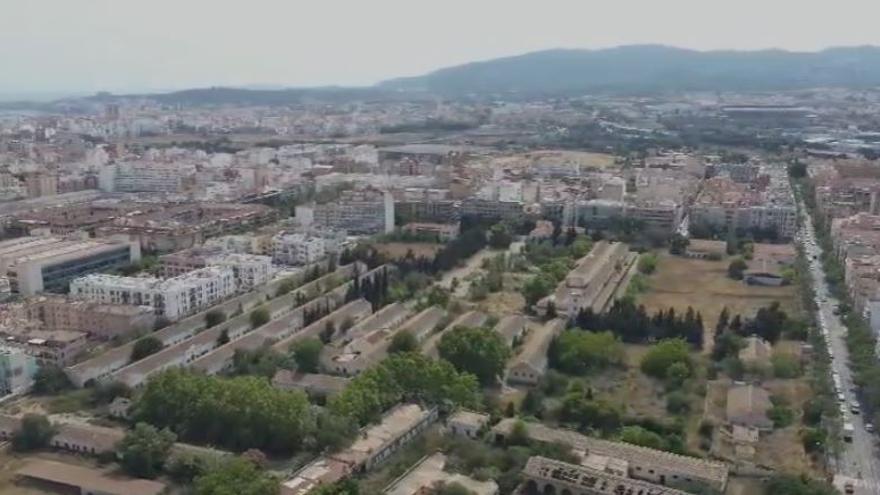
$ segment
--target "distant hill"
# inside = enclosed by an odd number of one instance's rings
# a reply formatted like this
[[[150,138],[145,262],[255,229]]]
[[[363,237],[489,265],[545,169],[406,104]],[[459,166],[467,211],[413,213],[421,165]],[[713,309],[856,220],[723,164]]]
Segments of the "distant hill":
[[[413,90],[452,94],[475,93],[558,93],[583,91],[642,92],[693,90],[775,90],[825,86],[862,87],[880,85],[880,47],[853,47],[828,49],[818,52],[791,52],[779,50],[747,51],[699,51],[655,45],[634,45],[599,50],[561,49],[543,51],[444,68],[422,76],[389,80],[379,84],[381,88],[397,90]]]

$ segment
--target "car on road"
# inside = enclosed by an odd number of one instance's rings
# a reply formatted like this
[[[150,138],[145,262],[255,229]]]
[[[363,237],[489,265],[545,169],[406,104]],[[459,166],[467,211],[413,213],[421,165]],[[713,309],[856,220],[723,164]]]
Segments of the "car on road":
[[[860,407],[858,403],[854,399],[850,404],[850,412],[855,415],[861,414],[860,413]]]
[[[869,422],[867,423],[865,423],[865,430],[869,433],[873,433],[875,429],[873,424]]]

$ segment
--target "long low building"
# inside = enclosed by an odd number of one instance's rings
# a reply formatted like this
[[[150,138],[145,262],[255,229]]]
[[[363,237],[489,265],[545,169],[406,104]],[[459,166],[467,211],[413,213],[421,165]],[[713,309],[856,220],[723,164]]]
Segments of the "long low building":
[[[523,345],[519,348],[519,352],[510,360],[506,374],[507,383],[535,386],[540,382],[547,370],[548,364],[547,352],[554,338],[566,328],[566,320],[556,318],[532,330],[525,335]]]
[[[240,311],[246,312],[265,302],[267,298],[275,297],[279,287],[287,279],[280,279],[223,302],[195,315],[185,318],[151,334],[152,337],[161,341],[164,347],[170,347],[189,339],[206,328],[205,314],[212,311],[219,312],[228,316]],[[72,383],[81,387],[92,381],[106,379],[112,373],[130,364],[130,358],[135,342],[131,342],[111,349],[93,358],[69,367],[65,370]],[[297,284],[303,283],[308,272],[320,263],[299,271],[290,278]]]
[[[627,477],[619,471],[625,464],[618,464],[609,459],[594,465],[577,465],[538,456],[534,456],[529,459],[523,471],[526,495],[546,495],[558,493],[574,493],[586,495],[691,495],[687,492],[677,489]]]
[[[323,456],[311,462],[298,471],[289,479],[283,482],[281,488],[281,495],[305,495],[318,486],[334,483],[354,474],[369,471],[386,460],[392,454],[411,441],[438,418],[437,408],[426,409],[416,404],[402,404],[387,412],[378,424],[364,428],[351,446],[338,452]]]
[[[288,352],[292,344],[299,340],[307,338],[318,337],[329,328],[334,331],[328,336],[330,341],[335,340],[341,332],[341,327],[349,322],[353,325],[372,314],[372,305],[364,299],[356,299],[333,311],[329,314],[312,323],[294,334],[279,340],[273,344],[273,348],[277,351],[284,353]]]
[[[94,469],[60,462],[40,459],[29,459],[25,465],[16,471],[16,475],[24,481],[37,487],[65,493],[71,493],[83,495],[161,495],[167,488],[165,484],[154,480],[136,479],[122,477],[117,474],[110,474],[103,470]]]
[[[615,442],[586,436],[571,430],[550,428],[540,423],[526,423],[526,431],[530,439],[541,443],[570,445],[573,451],[584,463],[597,462],[604,458],[619,461],[617,472],[627,477],[661,485],[670,485],[698,490],[707,487],[720,492],[725,490],[729,474],[729,466],[720,462],[686,456],[621,442]],[[518,420],[513,418],[505,418],[491,429],[496,441],[502,441],[509,436]]]
[[[383,491],[387,495],[416,495],[425,493],[441,485],[458,484],[467,489],[469,493],[476,495],[496,495],[499,489],[497,483],[492,480],[480,481],[458,473],[446,471],[446,456],[441,453],[436,453],[423,459],[391,484]]]
[[[331,346],[326,346],[322,352],[321,365],[327,372],[347,376],[357,375],[379,361],[385,356],[393,338],[402,330],[404,320],[411,315],[411,310],[401,303],[392,303],[356,325],[348,332],[346,340]]]

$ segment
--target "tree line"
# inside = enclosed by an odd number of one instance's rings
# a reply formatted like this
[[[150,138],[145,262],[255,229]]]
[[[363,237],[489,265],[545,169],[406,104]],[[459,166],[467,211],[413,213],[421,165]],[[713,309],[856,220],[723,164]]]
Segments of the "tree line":
[[[608,330],[619,336],[622,341],[629,343],[641,343],[665,339],[681,338],[696,348],[701,349],[703,345],[704,322],[700,312],[689,306],[683,315],[677,315],[675,309],[659,310],[651,316],[643,305],[636,306],[631,300],[623,299],[615,302],[607,312],[600,314],[593,312],[591,308],[583,308],[575,315],[574,324],[580,329],[598,332]]]

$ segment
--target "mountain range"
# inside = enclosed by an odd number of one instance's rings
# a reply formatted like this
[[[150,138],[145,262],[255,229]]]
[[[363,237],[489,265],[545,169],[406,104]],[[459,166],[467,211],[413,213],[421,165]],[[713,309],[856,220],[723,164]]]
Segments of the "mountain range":
[[[880,48],[871,46],[836,48],[815,52],[792,52],[780,50],[745,51],[699,51],[656,45],[633,45],[599,50],[569,49],[549,50],[444,68],[422,76],[390,80],[379,84],[382,89],[417,90],[444,93],[488,93],[649,92],[692,90],[778,90],[825,86],[864,87],[880,85]]]
[[[280,88],[265,85],[239,88],[215,87],[141,95],[167,104],[202,105],[226,104],[279,105],[307,102],[340,102],[370,100],[396,100],[445,96],[536,96],[594,93],[644,94],[696,90],[721,91],[768,91],[823,87],[863,88],[880,86],[880,47],[868,46],[831,48],[816,52],[795,52],[780,50],[740,51],[701,51],[658,45],[630,45],[604,49],[554,49],[442,68],[421,76],[391,79],[372,86],[351,87]],[[5,103],[0,108],[15,108],[21,103]],[[100,95],[91,98],[103,99],[109,95]]]

